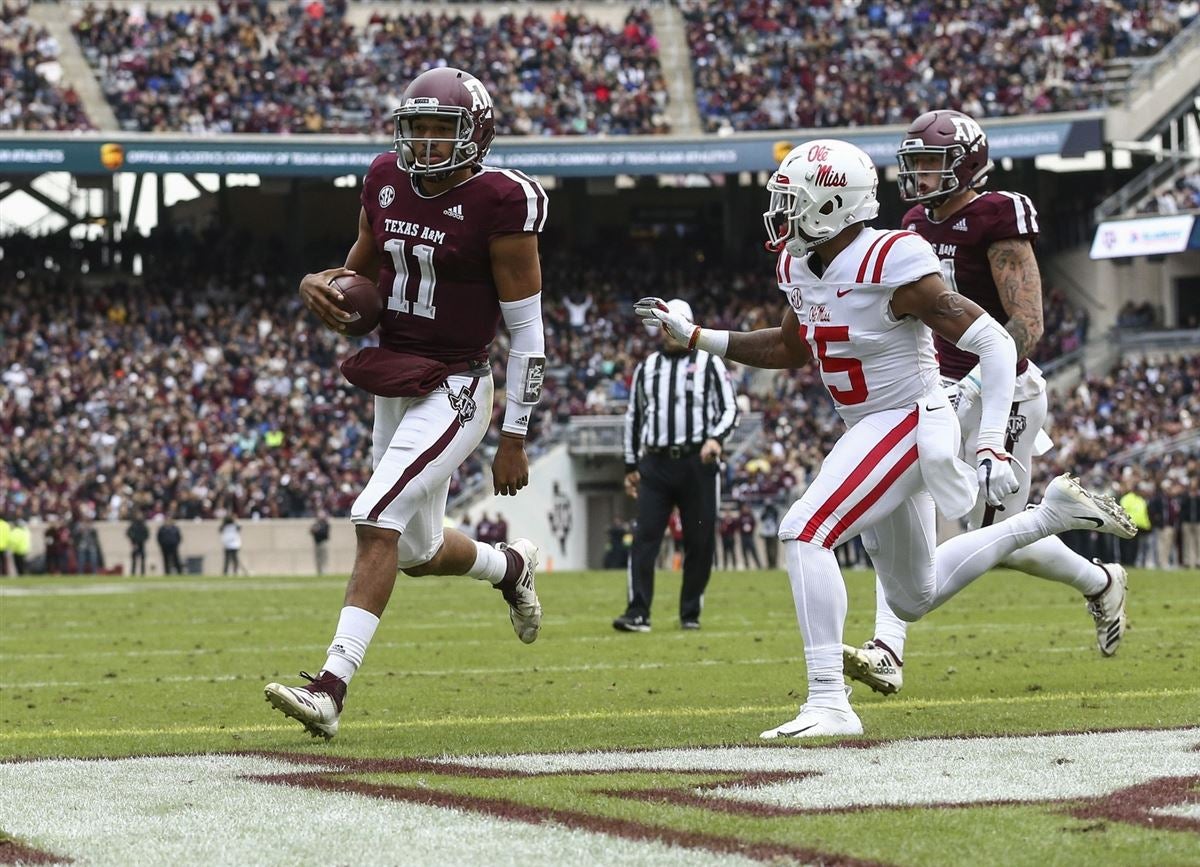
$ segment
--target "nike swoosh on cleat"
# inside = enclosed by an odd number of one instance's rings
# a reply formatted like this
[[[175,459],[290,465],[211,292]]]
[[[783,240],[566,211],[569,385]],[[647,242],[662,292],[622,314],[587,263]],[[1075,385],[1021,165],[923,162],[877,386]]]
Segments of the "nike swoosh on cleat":
[[[1089,516],[1073,516],[1079,520],[1083,520],[1093,522],[1095,527],[1098,529],[1104,525],[1104,521],[1098,518],[1093,517]]]
[[[934,406],[927,406],[926,405],[925,410],[929,412],[935,411],[941,408],[940,406],[936,405]]]
[[[812,724],[810,725],[792,732],[789,732],[788,735],[794,737],[815,727],[818,724]]]

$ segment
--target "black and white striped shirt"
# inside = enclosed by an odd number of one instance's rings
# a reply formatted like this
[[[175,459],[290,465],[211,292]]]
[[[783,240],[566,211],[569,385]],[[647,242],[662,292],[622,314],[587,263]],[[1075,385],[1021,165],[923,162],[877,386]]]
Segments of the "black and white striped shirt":
[[[634,372],[624,426],[624,457],[627,471],[634,470],[644,449],[677,446],[699,446],[708,438],[723,441],[737,421],[737,407],[734,392],[727,369],[721,358],[702,350],[673,354],[655,351]]]

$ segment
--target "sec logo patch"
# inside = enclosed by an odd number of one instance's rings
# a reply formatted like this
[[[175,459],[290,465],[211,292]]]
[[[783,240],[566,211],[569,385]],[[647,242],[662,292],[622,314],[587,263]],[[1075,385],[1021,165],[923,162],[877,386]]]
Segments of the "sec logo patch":
[[[395,200],[395,190],[393,186],[387,185],[380,189],[378,198],[379,204],[381,208],[386,208]]]

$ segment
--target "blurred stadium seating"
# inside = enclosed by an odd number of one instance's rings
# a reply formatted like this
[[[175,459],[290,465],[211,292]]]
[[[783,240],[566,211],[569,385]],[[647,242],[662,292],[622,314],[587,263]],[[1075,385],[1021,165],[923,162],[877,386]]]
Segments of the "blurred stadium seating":
[[[657,64],[657,44],[645,9],[631,8],[622,27],[609,27],[570,11],[506,13],[489,22],[477,13],[375,11],[358,27],[336,5],[223,4],[216,7],[86,6],[73,28],[123,128],[131,130],[243,133],[381,133],[389,128],[391,114],[408,82],[427,67],[444,64],[474,70],[496,99],[499,135],[634,134],[666,131],[663,109],[668,94]]]

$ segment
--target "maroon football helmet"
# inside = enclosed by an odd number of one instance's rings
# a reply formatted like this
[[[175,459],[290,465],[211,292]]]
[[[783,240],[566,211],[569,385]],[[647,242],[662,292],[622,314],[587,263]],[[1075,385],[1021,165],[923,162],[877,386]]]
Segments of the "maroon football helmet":
[[[901,199],[909,203],[922,203],[936,208],[959,190],[983,187],[994,164],[990,161],[987,138],[980,126],[974,119],[958,111],[939,110],[925,113],[916,118],[908,128],[897,153],[899,167],[898,182]],[[936,188],[922,192],[918,180],[918,172],[940,172],[940,182]],[[917,157],[935,157],[939,160],[936,166],[929,165],[931,161]]]
[[[465,71],[449,67],[430,69],[413,80],[404,93],[401,106],[394,111],[394,146],[398,156],[399,167],[413,174],[439,180],[460,169],[481,163],[495,135],[492,99],[480,81]],[[442,139],[414,135],[413,125],[417,117],[437,117],[455,123],[455,133]],[[434,143],[451,145],[451,155],[435,162],[431,159]]]

